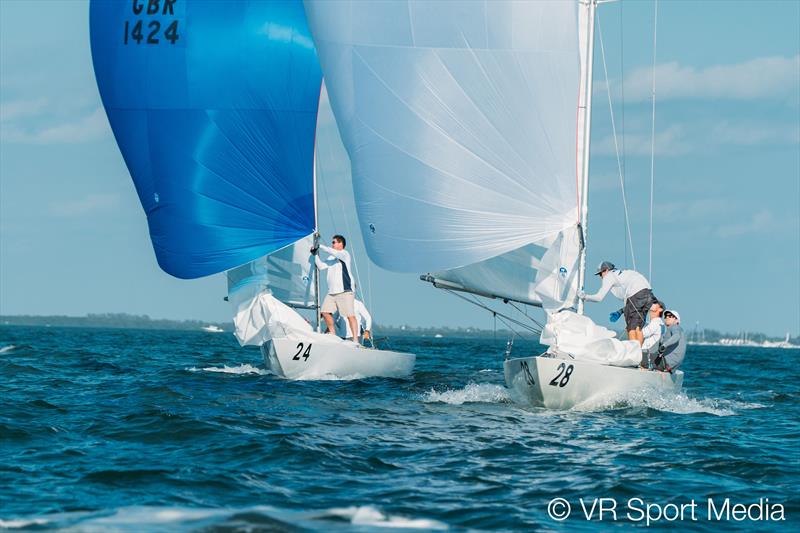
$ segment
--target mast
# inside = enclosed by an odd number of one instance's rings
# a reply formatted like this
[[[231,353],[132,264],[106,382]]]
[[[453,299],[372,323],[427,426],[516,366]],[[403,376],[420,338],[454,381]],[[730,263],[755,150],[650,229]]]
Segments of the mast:
[[[581,201],[580,212],[580,222],[582,233],[582,244],[579,261],[578,284],[579,288],[583,291],[586,275],[586,252],[588,237],[588,190],[591,118],[592,87],[593,73],[594,41],[595,13],[597,0],[580,0],[580,9],[585,10],[585,14],[579,15],[579,24],[587,26],[579,29],[579,36],[583,33],[586,39],[586,54],[580,90],[581,100],[579,107],[579,124],[583,123],[583,129],[581,133],[582,143],[580,186],[580,197]],[[582,299],[578,299],[577,312],[583,314],[584,303]]]
[[[312,176],[313,174],[313,192],[314,214],[314,225],[315,227],[313,248],[317,248],[319,244],[317,194],[317,155],[316,136],[315,139]],[[314,257],[313,265],[314,271],[314,288],[316,327],[316,331],[321,333],[321,322],[319,290],[320,285],[319,280],[319,269],[316,262],[316,257]]]

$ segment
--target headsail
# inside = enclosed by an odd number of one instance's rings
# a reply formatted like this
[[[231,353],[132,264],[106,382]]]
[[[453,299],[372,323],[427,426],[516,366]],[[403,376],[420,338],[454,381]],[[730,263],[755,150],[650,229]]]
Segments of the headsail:
[[[171,0],[144,2],[93,0],[90,11],[91,45],[97,82],[108,117],[148,219],[151,240],[161,269],[179,278],[193,278],[225,271],[288,245],[315,231],[313,188],[313,148],[321,74],[300,0]]]
[[[399,271],[436,271],[439,278],[468,282],[471,289],[538,303],[535,269],[555,242],[565,244],[577,224],[576,143],[575,125],[579,86],[578,2],[551,1],[523,2],[499,0],[488,3],[463,0],[374,2],[305,0],[306,10],[325,76],[331,102],[350,159],[361,228],[370,257],[383,268]],[[577,250],[567,250],[565,267],[571,277]],[[492,277],[498,264],[506,270],[501,289]],[[568,245],[579,246],[571,237]]]
[[[230,295],[246,287],[251,287],[251,292],[261,292],[268,289],[276,299],[292,307],[301,308],[316,308],[316,299],[314,277],[315,271],[310,250],[314,245],[314,238],[313,234],[271,254],[230,270],[227,273],[228,294]]]

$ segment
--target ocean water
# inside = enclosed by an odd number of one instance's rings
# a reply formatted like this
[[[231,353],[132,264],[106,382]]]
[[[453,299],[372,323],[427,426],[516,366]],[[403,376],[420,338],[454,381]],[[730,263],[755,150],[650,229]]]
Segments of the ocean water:
[[[505,339],[393,338],[390,348],[418,353],[417,366],[412,378],[339,381],[284,381],[266,373],[258,349],[241,349],[230,334],[154,331],[0,326],[0,528],[84,531],[351,531],[420,530],[589,531],[647,524],[637,508],[666,513],[649,525],[656,530],[679,526],[692,530],[796,530],[800,513],[800,416],[800,350],[689,346],[683,393],[668,395],[636,394],[562,413],[515,404],[503,384],[502,361]],[[756,503],[775,519],[707,520],[707,499],[712,498],[717,510]],[[617,516],[586,521],[581,506],[603,496],[617,503]],[[561,523],[548,516],[548,502],[561,497],[571,504],[572,515]],[[696,502],[696,515],[674,518],[670,505],[687,505]],[[537,347],[516,343],[515,356]],[[783,507],[783,521],[777,520],[776,503]]]

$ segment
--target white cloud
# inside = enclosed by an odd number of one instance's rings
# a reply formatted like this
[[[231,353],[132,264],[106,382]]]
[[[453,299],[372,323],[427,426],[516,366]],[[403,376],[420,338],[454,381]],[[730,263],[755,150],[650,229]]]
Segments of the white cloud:
[[[669,222],[677,219],[684,220],[691,220],[706,219],[709,217],[715,218],[720,215],[730,212],[730,204],[727,198],[713,197],[715,198],[701,198],[687,201],[662,203],[656,204],[654,208],[654,217],[660,222]]]
[[[680,125],[673,125],[661,131],[656,131],[655,148],[655,156],[664,156],[683,155],[693,150],[693,144],[687,140],[686,129]],[[625,133],[625,154],[630,155],[651,155],[651,132],[632,132]],[[592,152],[601,155],[615,155],[615,146],[613,136],[609,135],[592,142]],[[618,143],[621,151],[622,147],[621,141],[618,137]]]
[[[758,146],[783,146],[800,144],[800,124],[749,121],[749,120],[726,120],[712,123],[704,122],[689,124],[674,124],[656,132],[655,147],[656,156],[678,156],[693,153],[705,153],[725,147],[740,148]],[[629,128],[625,135],[625,153],[629,156],[649,156],[651,152],[651,130],[642,123],[640,128],[635,129]],[[592,141],[592,154],[614,157],[615,153],[614,138],[610,135]],[[618,137],[619,150],[622,150],[622,140]]]
[[[62,217],[68,217],[79,216],[99,211],[108,211],[119,206],[120,200],[119,195],[115,194],[91,194],[82,199],[62,202],[58,204],[51,205],[50,212],[54,215]]]
[[[4,122],[26,117],[40,115],[48,105],[48,101],[42,97],[37,99],[19,100],[8,102],[4,102],[0,103],[0,122]]]
[[[78,143],[97,140],[107,136],[110,131],[110,127],[104,111],[100,106],[91,112],[77,117],[72,120],[54,124],[45,122],[33,127],[21,124],[21,120],[5,119],[0,123],[3,142],[13,142],[31,144],[69,143]],[[26,118],[18,109],[16,118]],[[32,105],[27,109],[32,110]]]
[[[720,237],[736,237],[748,234],[757,233],[764,233],[777,227],[778,223],[773,214],[767,210],[763,210],[753,214],[749,219],[742,220],[729,224],[718,226],[715,233]]]
[[[800,87],[800,55],[792,57],[773,56],[757,58],[741,63],[730,65],[715,65],[703,68],[681,65],[677,61],[656,65],[656,100],[689,99],[719,99],[740,100],[797,98]],[[633,71],[625,80],[625,99],[632,101],[650,100],[651,95],[653,70],[649,67],[643,67]],[[613,94],[619,94],[619,80],[611,82]],[[595,83],[595,90],[605,91],[605,82]]]
[[[772,144],[800,144],[800,125],[761,124],[757,123],[735,123],[728,121],[717,123],[711,130],[709,139],[716,144],[743,146],[748,146]]]

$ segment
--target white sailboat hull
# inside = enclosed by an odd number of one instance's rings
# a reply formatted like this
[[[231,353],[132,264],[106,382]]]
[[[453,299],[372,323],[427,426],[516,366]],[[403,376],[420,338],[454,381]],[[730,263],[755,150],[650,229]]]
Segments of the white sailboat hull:
[[[609,366],[590,362],[541,356],[509,359],[504,362],[504,372],[506,385],[513,391],[514,395],[533,406],[555,409],[569,409],[575,406],[594,399],[609,398],[634,391],[649,389],[676,392],[682,388],[683,372],[679,370],[672,373],[642,370],[637,368]]]
[[[265,342],[261,347],[267,367],[278,376],[289,379],[358,379],[370,377],[386,377],[399,378],[408,376],[413,372],[416,356],[413,354],[367,348],[352,342],[327,343],[323,342],[310,342],[306,339],[279,338]]]

